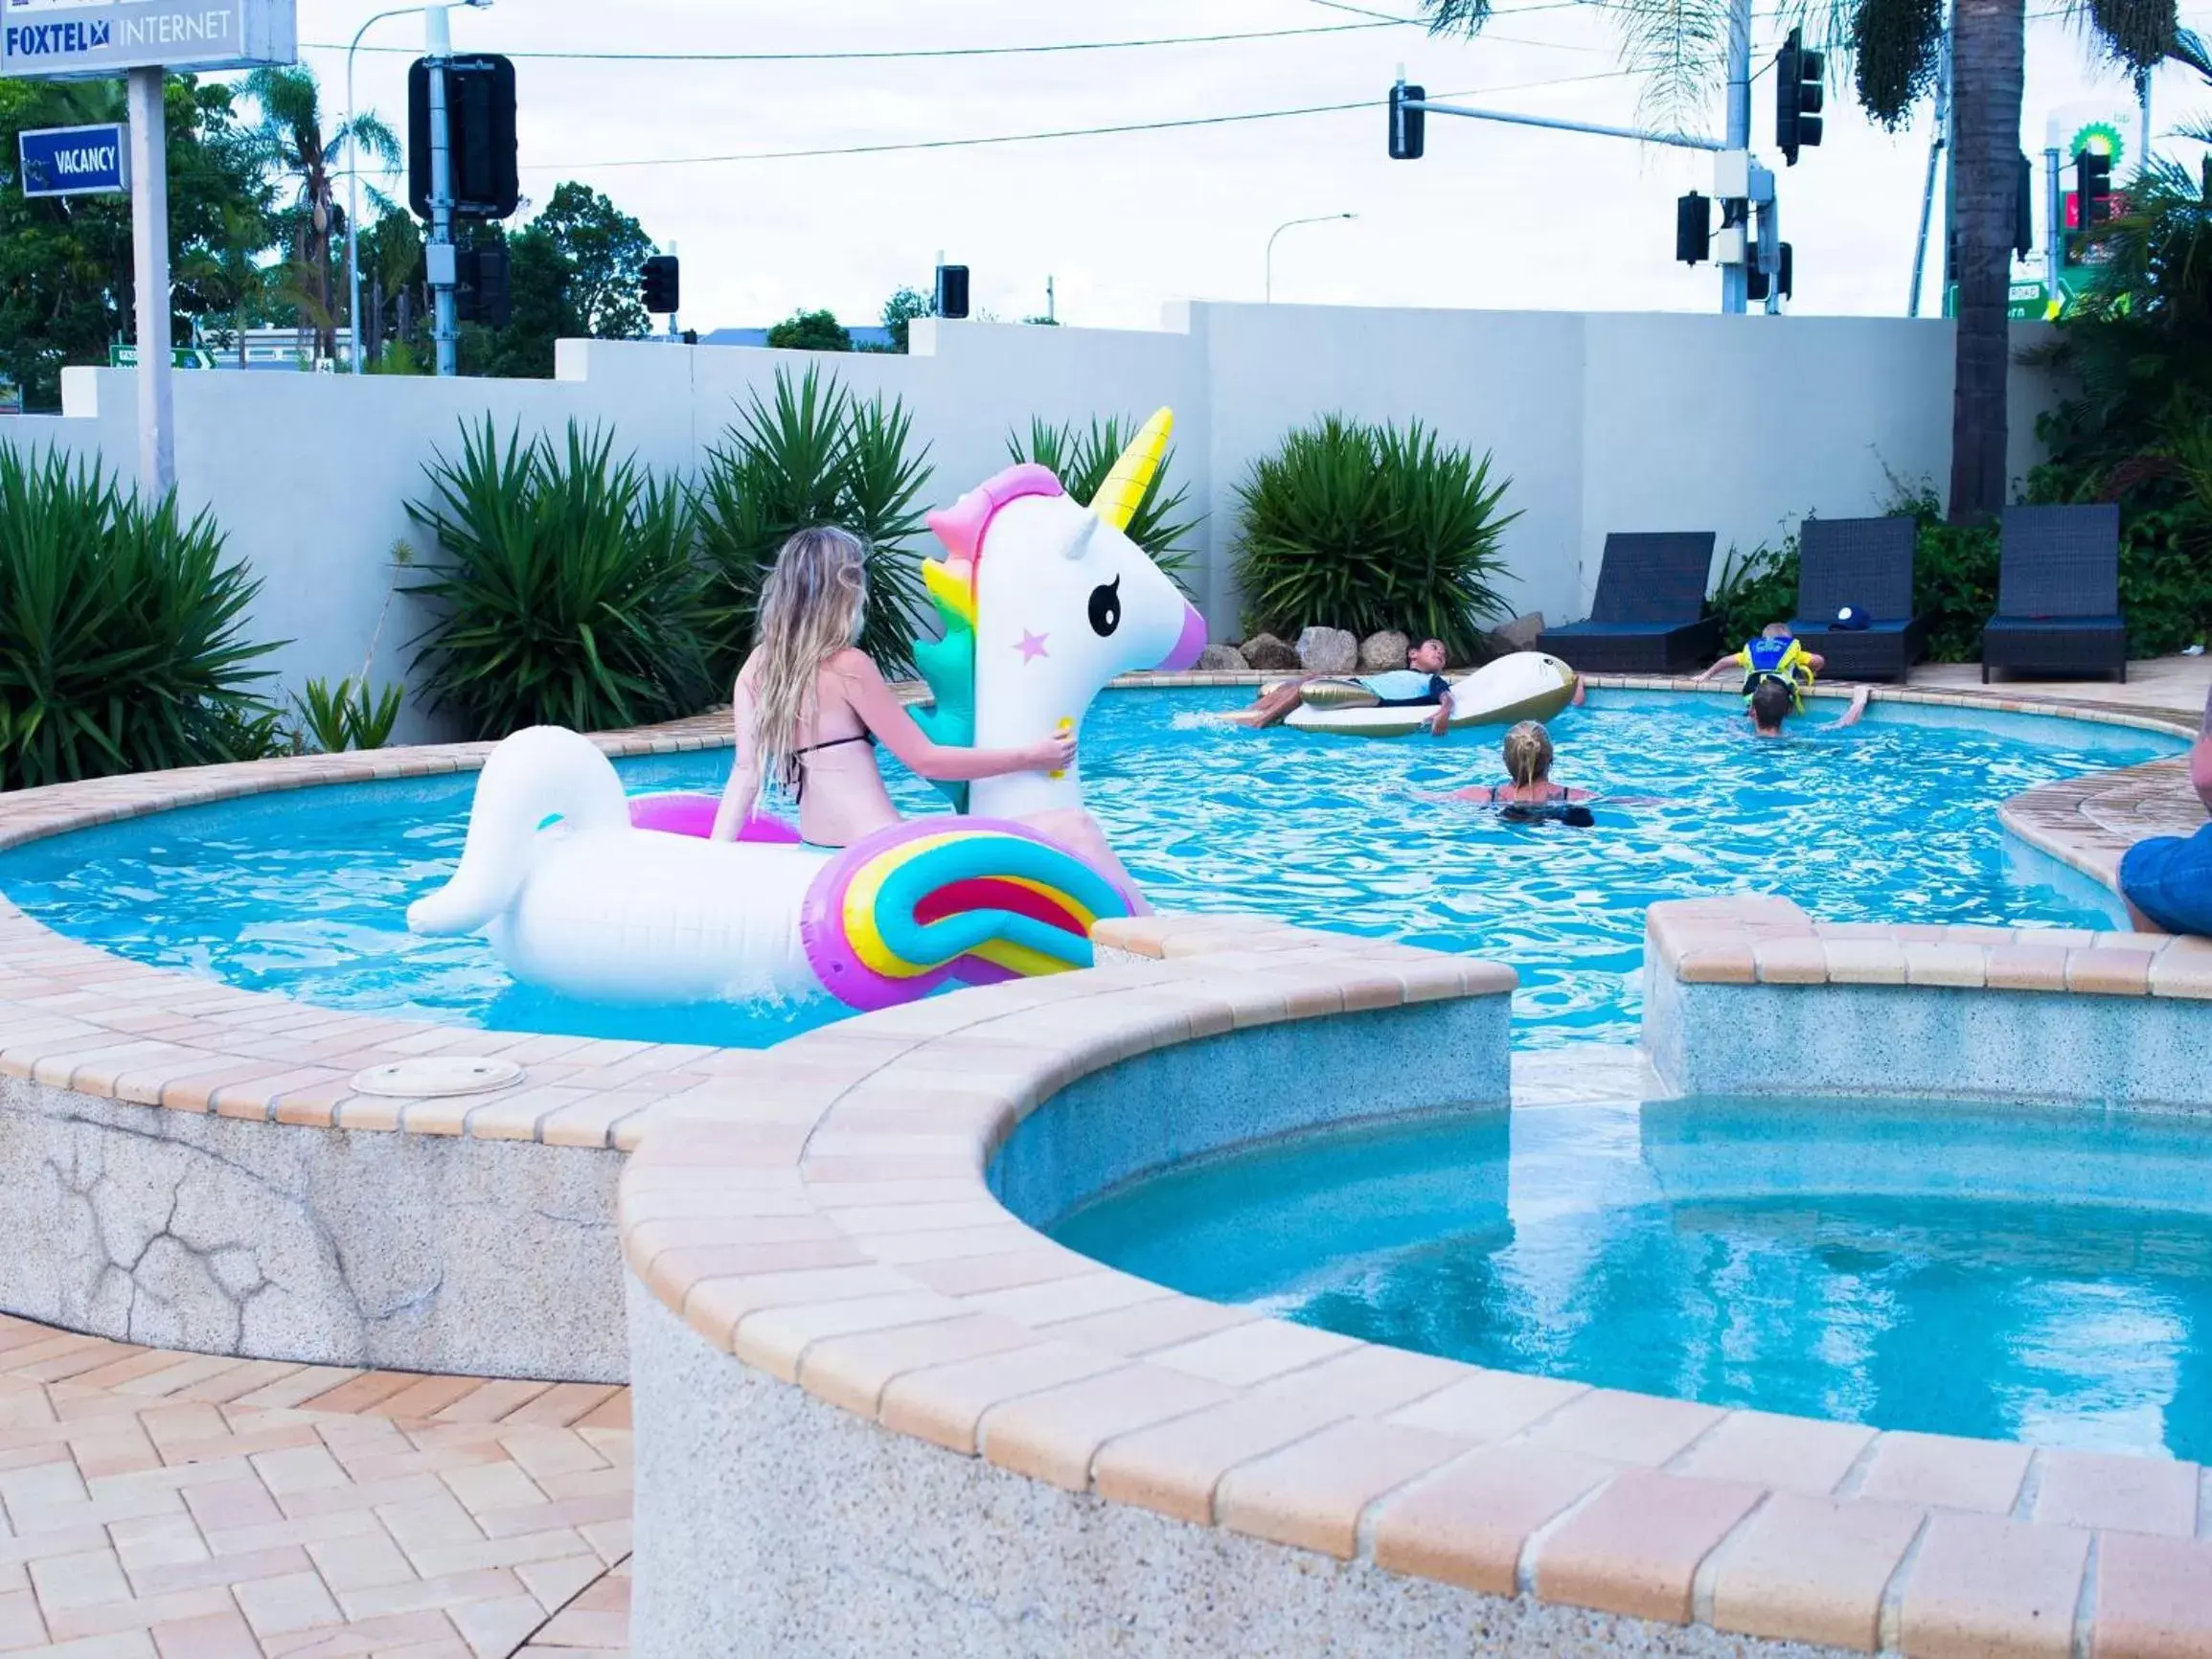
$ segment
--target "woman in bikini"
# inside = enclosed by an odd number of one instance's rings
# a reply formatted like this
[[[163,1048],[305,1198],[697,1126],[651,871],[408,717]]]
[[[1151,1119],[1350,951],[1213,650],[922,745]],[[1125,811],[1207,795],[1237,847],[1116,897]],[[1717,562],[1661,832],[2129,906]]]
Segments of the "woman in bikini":
[[[737,760],[714,824],[714,839],[733,841],[771,783],[799,804],[801,836],[814,846],[842,847],[901,818],[886,793],[875,751],[878,741],[910,769],[930,782],[968,782],[1025,770],[1052,772],[1071,765],[1073,738],[1056,737],[1022,749],[975,749],[936,744],[916,724],[870,657],[856,648],[865,605],[864,548],[856,537],[839,528],[802,530],[786,542],[763,589],[754,648],[739,674],[733,696]]]

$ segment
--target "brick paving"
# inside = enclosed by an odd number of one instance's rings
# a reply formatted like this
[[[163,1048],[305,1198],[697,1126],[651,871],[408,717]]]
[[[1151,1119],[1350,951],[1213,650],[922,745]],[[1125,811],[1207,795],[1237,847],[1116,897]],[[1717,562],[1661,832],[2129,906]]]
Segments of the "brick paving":
[[[630,1493],[629,1391],[606,1386],[366,1372],[146,1350],[0,1316],[0,1649],[13,1659],[586,1659],[627,1652]]]

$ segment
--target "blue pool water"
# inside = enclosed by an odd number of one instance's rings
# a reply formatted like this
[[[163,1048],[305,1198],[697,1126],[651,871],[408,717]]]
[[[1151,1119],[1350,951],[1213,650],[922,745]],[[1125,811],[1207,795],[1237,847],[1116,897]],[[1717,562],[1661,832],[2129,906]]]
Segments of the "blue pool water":
[[[1681,1101],[1631,1107],[1530,1107],[1359,1132],[1321,1133],[1182,1166],[1090,1201],[1047,1228],[1064,1243],[1147,1279],[1347,1334],[1489,1366],[1703,1401],[1916,1430],[2204,1459],[2212,1456],[2212,1200],[2202,1182],[2212,1131],[2201,1120],[1828,1101],[1803,1102]]]
[[[1495,729],[1386,741],[1229,729],[1206,716],[1244,700],[1238,692],[1107,693],[1083,734],[1087,797],[1138,882],[1163,911],[1259,911],[1301,923],[1494,956],[1520,968],[1519,1035],[1525,1045],[1635,1038],[1644,908],[1654,899],[1750,891],[1784,894],[1829,919],[2096,926],[2100,917],[2082,892],[2011,864],[1993,807],[2031,784],[2179,751],[2183,739],[2115,727],[1879,707],[1859,728],[1755,743],[1732,699],[1605,693],[1553,722],[1560,779],[1645,804],[1601,807],[1597,830],[1504,825],[1480,809],[1424,797],[1500,777]],[[134,958],[334,1007],[516,1029],[745,1045],[769,1043],[842,1012],[831,1002],[644,1009],[575,1004],[513,984],[481,940],[415,940],[404,931],[404,906],[440,884],[458,857],[474,780],[464,776],[262,796],[81,831],[0,854],[0,891],[51,926]],[[625,762],[631,788],[719,788],[727,752]],[[941,797],[887,760],[894,797],[910,812],[942,810]]]

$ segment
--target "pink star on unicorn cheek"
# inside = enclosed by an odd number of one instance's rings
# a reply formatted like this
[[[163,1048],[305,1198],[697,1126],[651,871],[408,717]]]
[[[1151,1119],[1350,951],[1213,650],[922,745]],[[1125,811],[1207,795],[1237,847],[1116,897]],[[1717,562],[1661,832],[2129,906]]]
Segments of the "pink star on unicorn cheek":
[[[1022,653],[1024,664],[1048,654],[1045,644],[1048,635],[1033,633],[1025,629],[1018,645],[1015,648]]]

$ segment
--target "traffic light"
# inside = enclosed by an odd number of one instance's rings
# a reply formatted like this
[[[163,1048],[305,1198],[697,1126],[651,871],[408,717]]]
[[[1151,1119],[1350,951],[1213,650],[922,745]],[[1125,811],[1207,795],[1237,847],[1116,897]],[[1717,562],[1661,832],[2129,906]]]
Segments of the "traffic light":
[[[1763,269],[1755,240],[1747,247],[1745,268],[1746,297],[1750,302],[1763,303],[1769,297],[1770,285],[1784,300],[1792,296],[1793,268],[1792,245],[1787,241],[1779,243],[1775,272],[1769,273]]]
[[[445,92],[452,210],[457,218],[504,219],[515,212],[520,200],[517,158],[515,77],[512,60],[498,55],[475,55],[445,59]],[[431,147],[427,59],[417,59],[409,73],[408,148],[410,206],[420,217],[431,217]]]
[[[641,269],[644,308],[650,314],[673,314],[679,309],[680,284],[678,259],[673,255],[656,255],[647,259]]]
[[[1710,198],[1694,191],[1677,199],[1676,260],[1693,265],[1710,258]]]
[[[500,329],[509,324],[512,314],[509,275],[511,259],[505,245],[494,244],[456,249],[456,319]]]
[[[2110,158],[2108,153],[2085,148],[2075,158],[2077,205],[2076,225],[2085,231],[2110,218]]]
[[[1408,102],[1418,105],[1425,98],[1425,86],[1406,84],[1402,80],[1392,85],[1389,102],[1389,117],[1388,152],[1390,159],[1407,161],[1422,159],[1425,148],[1425,109],[1405,107]]]
[[[2018,160],[2015,204],[2015,228],[2012,245],[2014,253],[2021,259],[2027,258],[2034,247],[2033,221],[2033,169],[2029,156],[2023,151]]]
[[[1802,27],[1793,27],[1776,57],[1776,143],[1788,165],[1795,166],[1801,147],[1817,147],[1821,142],[1823,123],[1825,55],[1802,46]]]
[[[940,265],[936,268],[933,315],[941,318],[963,319],[969,315],[969,268],[964,265]]]

